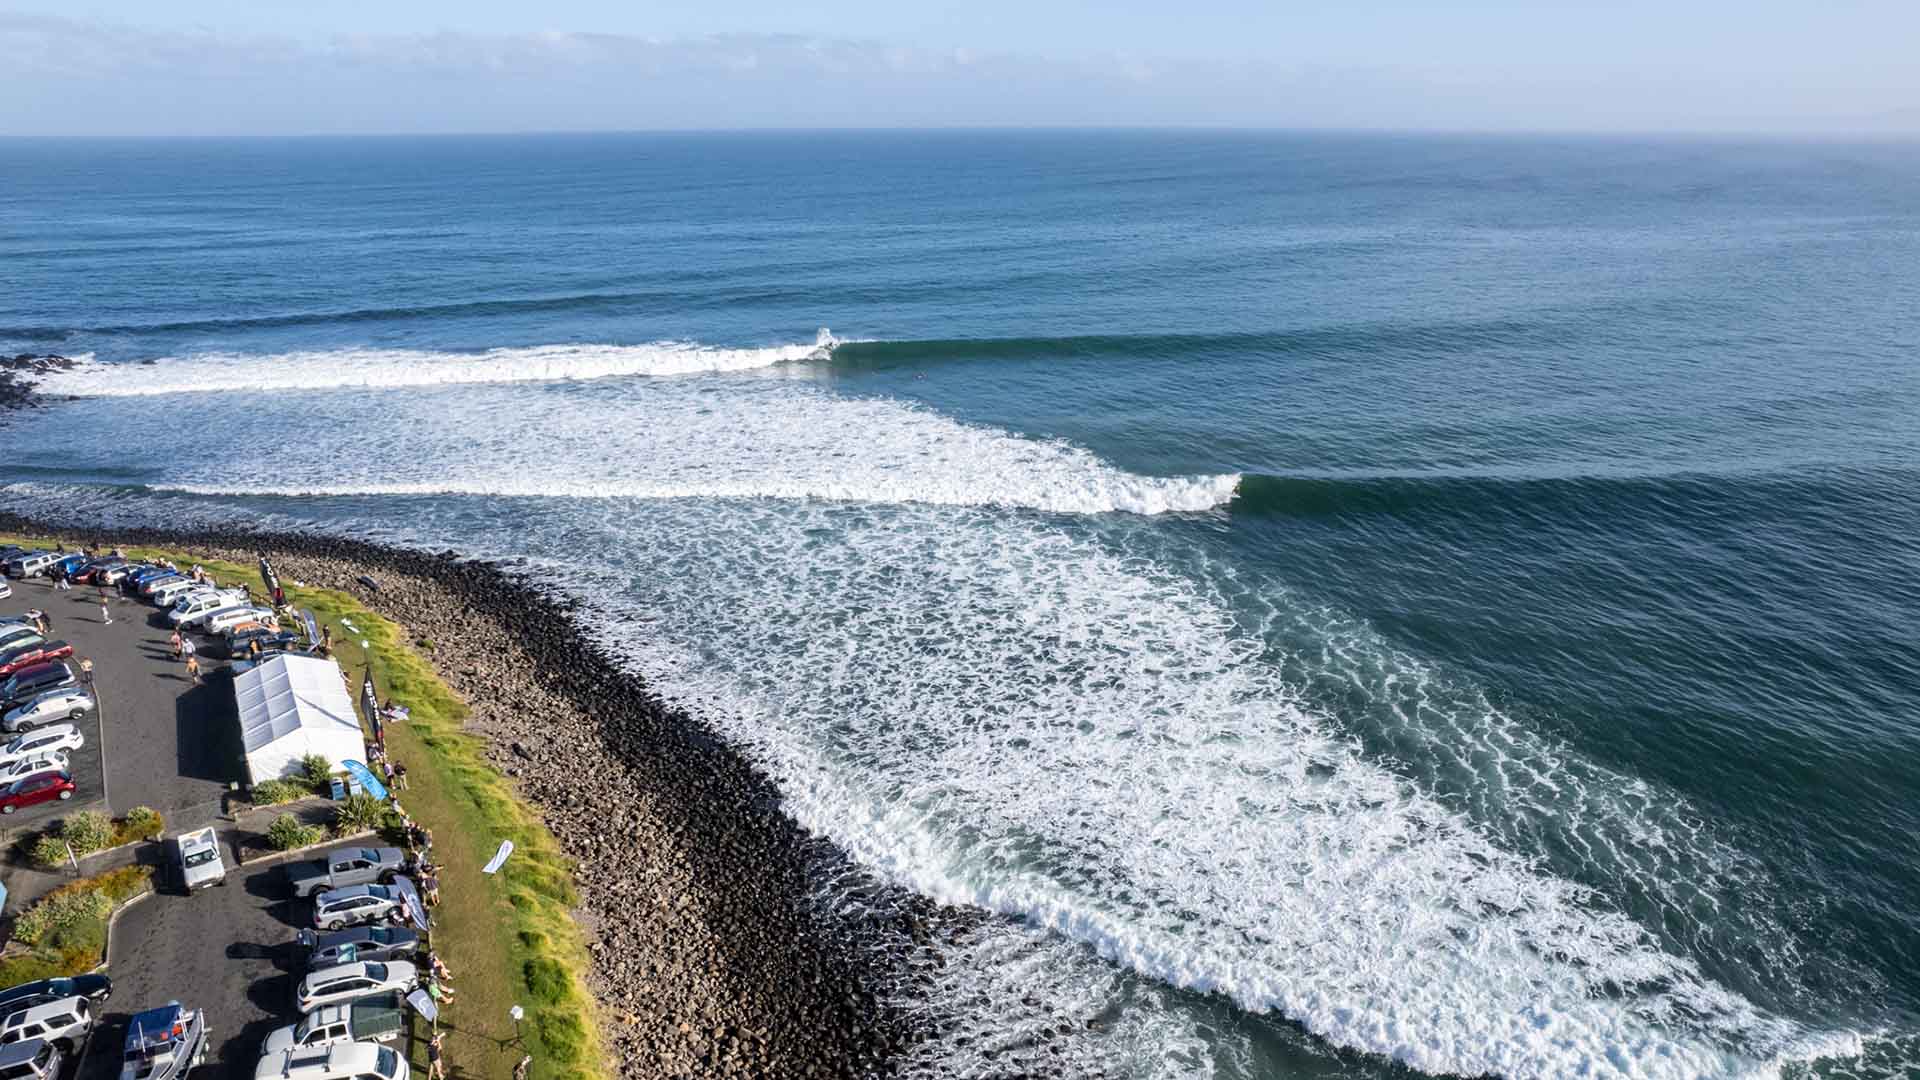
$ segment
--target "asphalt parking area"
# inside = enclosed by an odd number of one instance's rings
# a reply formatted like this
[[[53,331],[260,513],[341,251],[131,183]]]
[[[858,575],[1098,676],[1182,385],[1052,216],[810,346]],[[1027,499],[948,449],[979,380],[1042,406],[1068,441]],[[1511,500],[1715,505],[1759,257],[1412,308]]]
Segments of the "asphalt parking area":
[[[231,688],[219,663],[207,663],[208,675],[196,687],[170,654],[170,628],[164,613],[139,600],[109,591],[110,625],[102,620],[98,592],[83,586],[61,592],[38,580],[12,583],[13,597],[0,602],[0,613],[19,614],[38,607],[52,618],[51,636],[69,641],[75,648],[74,665],[84,656],[95,660],[95,692],[101,703],[100,715],[85,721],[88,744],[70,758],[79,791],[73,800],[23,809],[5,818],[5,828],[36,827],[80,809],[99,808],[120,815],[137,806],[151,806],[164,816],[170,833],[211,823],[219,814],[227,785],[243,776],[241,747]]]
[[[80,1080],[105,1080],[117,1076],[127,1021],[134,1012],[176,1000],[205,1012],[213,1038],[205,1064],[193,1074],[196,1079],[218,1077],[250,1080],[258,1063],[260,1044],[271,1030],[294,1022],[293,988],[302,971],[295,936],[308,906],[292,898],[281,873],[284,857],[230,870],[227,884],[185,894],[164,869],[158,880],[159,892],[123,910],[111,933],[108,968],[115,985],[76,1077]],[[223,834],[222,851],[231,868],[232,846]]]

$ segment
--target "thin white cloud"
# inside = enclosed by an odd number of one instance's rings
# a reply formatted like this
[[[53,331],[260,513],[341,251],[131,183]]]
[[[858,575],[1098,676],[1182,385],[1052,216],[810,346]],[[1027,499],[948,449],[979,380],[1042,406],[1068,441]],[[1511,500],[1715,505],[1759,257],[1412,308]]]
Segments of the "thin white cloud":
[[[341,34],[317,40],[199,28],[146,28],[41,15],[0,13],[0,53],[9,57],[8,91],[0,94],[0,134],[295,133],[881,126],[1220,124],[1259,126],[1582,130],[1911,128],[1915,113],[1851,107],[1851,101],[1920,101],[1897,86],[1796,88],[1784,77],[1759,88],[1683,73],[1663,80],[1623,71],[1508,68],[1501,70],[1314,68],[1246,60],[1203,61],[1126,55],[1060,58],[794,35],[731,34],[678,40],[555,31],[514,34]]]

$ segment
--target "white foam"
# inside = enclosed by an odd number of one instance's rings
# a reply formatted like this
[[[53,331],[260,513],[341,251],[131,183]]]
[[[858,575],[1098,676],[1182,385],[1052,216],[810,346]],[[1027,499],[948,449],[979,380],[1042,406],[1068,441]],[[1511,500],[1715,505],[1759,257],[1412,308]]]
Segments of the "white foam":
[[[823,328],[813,344],[746,348],[718,348],[673,340],[633,346],[578,344],[493,349],[477,353],[364,348],[292,352],[270,355],[212,352],[160,359],[150,364],[101,363],[88,358],[74,369],[44,375],[38,387],[43,394],[89,397],[146,396],[206,392],[320,390],[350,388],[398,388],[469,384],[576,381],[628,376],[664,376],[746,371],[827,356],[837,341]]]
[[[463,495],[673,499],[731,497],[1004,506],[1068,513],[1201,511],[1230,502],[1239,476],[1145,477],[1117,469],[1080,447],[963,423],[894,400],[838,398],[810,385],[781,382],[728,386],[723,399],[704,383],[671,381],[631,387],[578,388],[578,393],[530,395],[510,389],[483,387],[382,397],[355,414],[351,454],[290,455],[232,462],[189,459],[171,463],[161,487],[203,495]],[[296,445],[333,445],[341,436],[337,411],[279,416],[268,438]],[[222,425],[257,426],[251,402],[237,400]]]

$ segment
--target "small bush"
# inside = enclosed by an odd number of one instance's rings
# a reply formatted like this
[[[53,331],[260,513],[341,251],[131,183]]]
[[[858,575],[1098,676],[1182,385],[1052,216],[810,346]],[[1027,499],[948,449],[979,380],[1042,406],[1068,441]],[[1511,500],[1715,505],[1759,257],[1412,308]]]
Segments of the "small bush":
[[[20,915],[15,923],[14,938],[30,946],[38,944],[51,933],[73,927],[86,920],[103,921],[112,910],[114,903],[104,892],[90,888],[71,891],[56,891]]]
[[[30,853],[31,861],[40,867],[52,869],[66,864],[68,856],[66,842],[55,834],[49,833],[41,836],[33,843]]]
[[[59,830],[60,838],[72,847],[77,857],[104,849],[112,844],[114,831],[112,821],[105,813],[98,811],[83,811],[69,816],[62,823]]]
[[[336,831],[345,834],[379,828],[387,817],[388,808],[385,802],[368,794],[353,794],[336,806],[334,825]]]
[[[333,773],[332,763],[324,755],[310,754],[303,757],[300,764],[300,774],[302,779],[311,789],[324,792],[328,789]]]
[[[137,840],[158,838],[164,830],[164,820],[161,814],[151,807],[140,806],[132,809],[121,819],[116,830],[116,842],[123,843]]]
[[[255,805],[262,806],[276,805],[307,797],[312,791],[304,784],[296,781],[275,779],[266,781],[253,786],[252,800]]]
[[[153,867],[141,865],[131,865],[106,872],[89,879],[91,887],[103,893],[113,902],[118,903],[150,890]]]
[[[304,824],[291,814],[282,814],[270,826],[267,835],[268,843],[277,850],[289,850],[317,843],[324,838],[324,830],[318,826]]]

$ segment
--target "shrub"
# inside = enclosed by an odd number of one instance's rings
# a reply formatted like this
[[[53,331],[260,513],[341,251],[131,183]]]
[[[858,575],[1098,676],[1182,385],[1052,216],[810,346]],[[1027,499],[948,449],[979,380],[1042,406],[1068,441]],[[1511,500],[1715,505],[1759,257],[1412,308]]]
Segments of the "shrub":
[[[324,831],[318,826],[305,824],[291,814],[282,814],[270,826],[267,835],[268,843],[277,850],[288,850],[317,843],[324,838]]]
[[[89,879],[91,887],[103,893],[113,902],[118,903],[150,890],[153,867],[141,865],[130,865],[106,872]]]
[[[306,797],[312,792],[301,782],[275,779],[266,781],[253,786],[252,800],[255,805],[264,806],[277,805]]]
[[[75,926],[87,920],[104,920],[114,907],[113,901],[102,891],[89,888],[70,891],[56,891],[20,915],[15,923],[14,938],[28,945],[37,945],[50,934]]]
[[[387,817],[388,808],[385,802],[368,794],[353,794],[336,806],[334,825],[336,831],[344,834],[379,828]]]
[[[68,858],[66,842],[60,837],[52,833],[41,835],[33,844],[30,853],[31,860],[37,865],[44,868],[56,868],[65,864]]]
[[[117,829],[116,841],[125,843],[135,840],[158,838],[164,829],[164,820],[161,814],[151,807],[140,806],[132,809],[121,820]]]
[[[105,813],[98,811],[83,811],[69,816],[61,824],[59,832],[61,839],[70,845],[77,856],[101,850],[111,845],[114,831],[112,821]]]
[[[311,788],[317,791],[327,791],[333,774],[332,762],[323,755],[310,754],[303,757],[300,764],[302,780]]]

